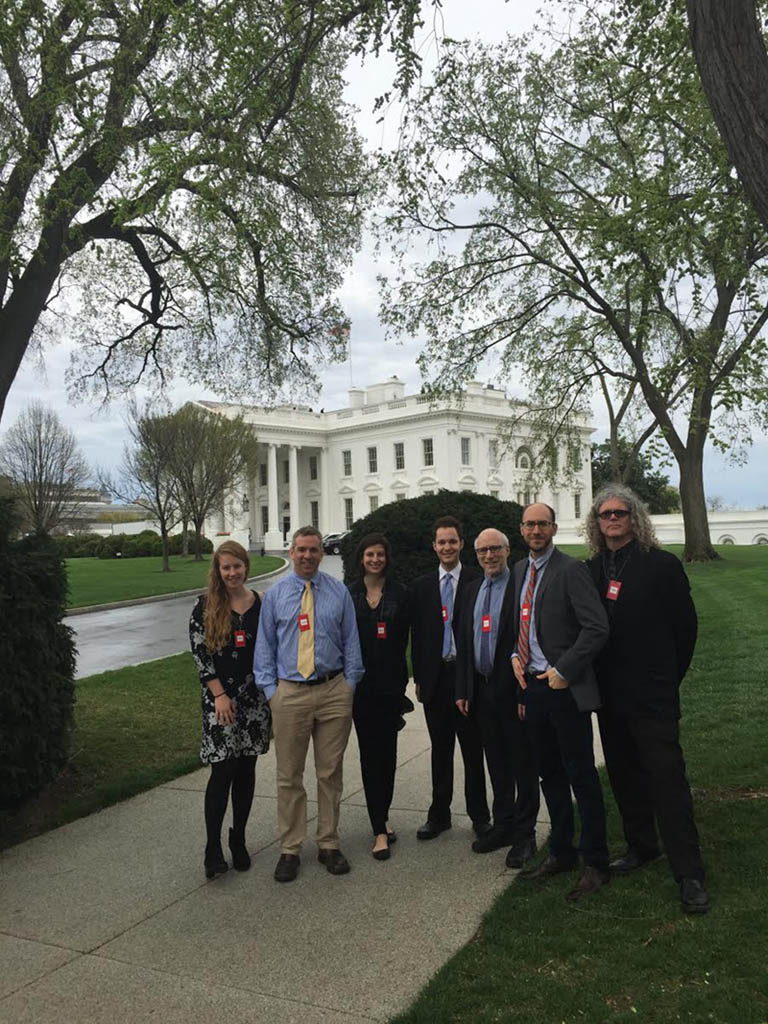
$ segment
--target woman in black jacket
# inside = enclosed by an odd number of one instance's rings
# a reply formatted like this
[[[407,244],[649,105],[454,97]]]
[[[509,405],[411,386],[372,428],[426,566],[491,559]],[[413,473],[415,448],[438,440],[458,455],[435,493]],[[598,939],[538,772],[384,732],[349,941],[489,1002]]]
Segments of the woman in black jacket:
[[[390,855],[390,845],[397,838],[388,826],[389,810],[393,795],[397,753],[397,739],[408,676],[406,654],[410,625],[409,591],[403,586],[387,578],[391,565],[389,543],[384,535],[375,533],[364,537],[358,546],[355,558],[360,577],[349,586],[356,612],[365,674],[355,690],[353,715],[360,751],[362,775],[368,811],[375,839],[372,854],[376,860],[387,860]]]

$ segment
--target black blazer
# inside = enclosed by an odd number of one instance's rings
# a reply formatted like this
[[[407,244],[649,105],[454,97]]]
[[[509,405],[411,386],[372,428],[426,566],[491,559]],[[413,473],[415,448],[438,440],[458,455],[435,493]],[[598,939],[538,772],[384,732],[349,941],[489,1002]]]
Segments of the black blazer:
[[[536,590],[534,613],[537,640],[547,660],[568,682],[569,688],[580,711],[591,711],[600,707],[600,696],[592,664],[593,660],[608,640],[608,620],[585,564],[554,548]],[[529,559],[522,559],[513,567],[514,589],[514,643],[519,634],[520,597]],[[524,691],[518,691],[518,698],[524,701]]]
[[[357,580],[348,586],[355,609],[362,657],[365,673],[358,686],[361,692],[367,695],[380,694],[395,695],[404,693],[408,680],[406,653],[410,628],[410,596],[406,586],[386,579],[379,607],[374,610],[368,604],[362,580]],[[377,630],[378,623],[385,623],[386,637],[380,637]]]
[[[419,689],[420,700],[424,703],[429,703],[435,693],[442,662],[443,627],[442,612],[442,601],[439,582],[439,567],[417,578],[412,585],[412,661],[414,680]],[[457,645],[465,603],[466,594],[471,583],[481,577],[478,569],[462,565],[454,601],[453,627]]]
[[[669,552],[654,548],[644,552],[635,541],[625,552],[626,559],[620,572],[621,589],[617,601],[606,600],[607,580],[602,554],[593,557],[587,564],[608,615],[610,630],[609,641],[595,661],[595,670],[604,702],[631,713],[679,715],[679,686],[691,662],[697,637],[697,617],[687,576],[679,559]]]
[[[496,699],[513,701],[516,685],[510,659],[516,640],[514,625],[514,575],[511,571],[502,602],[492,673],[487,682],[483,681],[482,685],[491,687]],[[456,691],[457,699],[466,699],[471,702],[474,695],[476,680],[474,653],[474,607],[484,576],[472,582],[467,589],[460,634],[457,638],[457,664]]]

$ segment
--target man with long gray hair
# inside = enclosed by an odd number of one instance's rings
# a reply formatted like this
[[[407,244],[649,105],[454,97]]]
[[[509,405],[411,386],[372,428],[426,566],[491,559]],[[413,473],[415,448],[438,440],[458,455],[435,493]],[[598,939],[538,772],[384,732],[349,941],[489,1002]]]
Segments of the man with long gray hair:
[[[660,857],[657,827],[686,913],[705,913],[709,908],[691,794],[679,739],[679,686],[691,662],[697,634],[697,619],[687,577],[678,558],[659,548],[647,510],[635,493],[621,485],[611,485],[597,493],[584,524],[593,557],[587,563],[609,618],[611,636],[594,664],[603,703],[598,715],[607,770],[623,823],[627,852],[609,865],[615,874],[626,874]]]

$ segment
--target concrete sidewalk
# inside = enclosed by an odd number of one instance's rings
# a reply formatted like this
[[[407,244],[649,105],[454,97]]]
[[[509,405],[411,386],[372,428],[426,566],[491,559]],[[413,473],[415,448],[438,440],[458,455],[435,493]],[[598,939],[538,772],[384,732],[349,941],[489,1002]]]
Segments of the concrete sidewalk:
[[[398,770],[391,822],[400,837],[388,862],[374,862],[355,739],[351,738],[345,764],[345,794],[341,817],[342,848],[352,863],[352,874],[334,878],[317,862],[314,842],[306,843],[299,878],[282,886],[271,878],[277,858],[274,755],[258,759],[256,795],[247,837],[254,863],[249,873],[230,872],[208,883],[204,880],[202,795],[209,772],[205,768],[0,854],[0,1023],[5,1024],[134,1024],[149,1021],[171,1024],[343,1024],[385,1020],[408,1005],[434,972],[474,935],[483,914],[516,873],[504,870],[505,850],[487,855],[472,854],[470,821],[463,815],[463,782],[458,754],[452,830],[427,843],[414,838],[429,805],[429,739],[419,704],[400,735]],[[308,771],[308,795],[315,796],[314,774]]]

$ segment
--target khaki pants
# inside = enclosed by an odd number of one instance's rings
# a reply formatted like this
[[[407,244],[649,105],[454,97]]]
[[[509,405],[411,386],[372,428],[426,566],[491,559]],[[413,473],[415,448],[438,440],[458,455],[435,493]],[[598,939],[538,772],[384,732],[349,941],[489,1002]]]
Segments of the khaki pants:
[[[353,693],[343,674],[339,674],[327,682],[314,685],[301,684],[281,679],[270,703],[272,715],[275,745],[278,795],[278,823],[282,853],[298,854],[306,837],[307,826],[306,799],[303,777],[310,736],[313,742],[317,784],[318,813],[316,838],[319,849],[335,849],[339,847],[338,824],[343,785],[343,759],[351,728]]]

